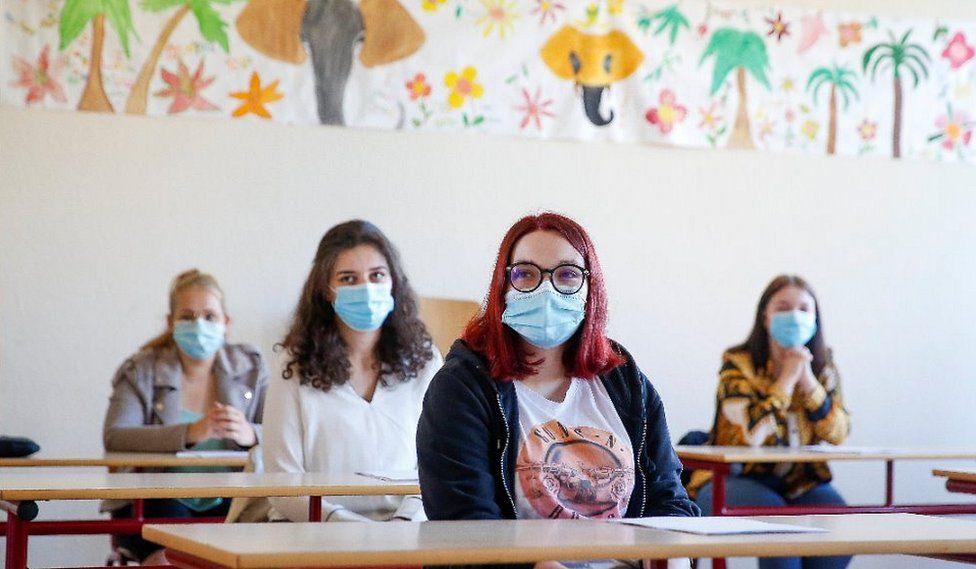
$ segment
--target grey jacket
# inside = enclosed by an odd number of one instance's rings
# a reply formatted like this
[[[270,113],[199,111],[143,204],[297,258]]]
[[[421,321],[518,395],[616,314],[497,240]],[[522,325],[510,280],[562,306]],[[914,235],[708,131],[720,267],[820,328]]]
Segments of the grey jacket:
[[[103,427],[103,441],[106,452],[174,452],[186,449],[186,433],[188,425],[180,422],[182,369],[175,346],[156,350],[142,350],[124,362],[113,379],[113,391]],[[254,347],[244,344],[227,344],[218,351],[215,362],[215,372],[217,379],[217,401],[233,406],[243,412],[253,426],[260,443],[263,408],[268,376],[267,369],[261,355]]]

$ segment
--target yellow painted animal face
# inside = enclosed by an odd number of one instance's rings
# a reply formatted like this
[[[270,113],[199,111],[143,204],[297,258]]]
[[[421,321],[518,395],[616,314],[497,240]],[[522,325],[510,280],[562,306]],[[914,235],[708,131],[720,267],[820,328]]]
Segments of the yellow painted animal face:
[[[546,65],[559,77],[568,80],[572,80],[583,86],[605,86],[625,78],[634,72],[641,63],[644,57],[641,51],[626,34],[618,30],[614,30],[602,35],[593,35],[584,33],[570,26],[564,26],[542,47],[541,56]]]

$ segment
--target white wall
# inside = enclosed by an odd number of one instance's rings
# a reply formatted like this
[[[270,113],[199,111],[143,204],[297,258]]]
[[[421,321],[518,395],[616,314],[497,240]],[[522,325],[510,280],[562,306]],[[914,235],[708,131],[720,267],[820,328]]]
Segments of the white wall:
[[[0,108],[0,432],[32,436],[50,453],[99,452],[101,423],[115,366],[162,326],[168,282],[178,271],[194,266],[216,273],[225,287],[236,324],[231,334],[269,351],[281,335],[321,234],[335,222],[362,216],[379,224],[399,246],[420,294],[480,299],[498,241],[511,222],[525,213],[550,208],[576,217],[590,230],[600,252],[611,290],[611,334],[629,347],[665,397],[674,434],[709,425],[720,352],[746,335],[760,290],[777,272],[798,272],[812,280],[822,300],[827,338],[835,349],[854,423],[852,445],[971,445],[976,401],[971,372],[976,310],[976,228],[976,169],[961,166],[721,152],[684,151],[642,146],[551,143],[469,136],[413,135],[240,123],[147,119],[33,112]],[[33,539],[32,566],[101,563],[107,548],[105,538]],[[976,18],[976,5],[944,0],[912,5],[909,1],[821,2],[825,7]],[[837,485],[851,501],[881,500],[883,479],[881,464],[836,466]],[[899,500],[950,500],[926,463],[899,467]],[[862,558],[856,567],[917,567],[924,563],[911,559]],[[95,514],[94,504],[43,506],[44,515]]]

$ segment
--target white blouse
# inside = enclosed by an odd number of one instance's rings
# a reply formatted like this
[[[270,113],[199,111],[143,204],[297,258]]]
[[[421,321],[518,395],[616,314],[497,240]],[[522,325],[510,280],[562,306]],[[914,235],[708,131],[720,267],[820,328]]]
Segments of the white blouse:
[[[365,401],[348,383],[334,386],[327,392],[300,383],[297,377],[286,380],[279,373],[270,380],[264,410],[263,458],[265,471],[294,473],[315,472],[346,475],[360,471],[394,471],[417,470],[417,461],[415,437],[424,395],[431,380],[442,364],[442,358],[435,348],[432,358],[415,378],[406,383],[394,382],[389,388],[378,385],[371,401]],[[425,520],[420,496],[359,496],[322,498],[322,521],[349,521],[388,520],[394,517],[412,520]],[[277,497],[269,499],[272,505],[271,519],[285,519],[297,522],[308,521],[308,498]],[[286,359],[283,353],[278,357],[281,370]]]

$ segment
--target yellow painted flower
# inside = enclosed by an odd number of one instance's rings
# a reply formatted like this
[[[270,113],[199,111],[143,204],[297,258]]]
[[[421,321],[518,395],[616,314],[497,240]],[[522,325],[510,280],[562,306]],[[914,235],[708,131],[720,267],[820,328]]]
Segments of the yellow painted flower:
[[[792,77],[787,77],[782,80],[781,86],[781,91],[788,93],[794,91],[795,87],[795,81]]]
[[[815,140],[818,134],[820,125],[816,121],[808,119],[803,124],[800,131],[812,141]]]
[[[623,11],[623,5],[625,0],[608,0],[608,12],[612,15],[620,15]]]
[[[468,97],[478,99],[484,94],[484,87],[480,84],[476,83],[477,71],[474,67],[468,66],[463,69],[460,74],[453,71],[447,73],[444,78],[444,83],[451,91],[448,100],[449,105],[453,108],[457,109],[463,106]]]
[[[476,25],[482,26],[482,33],[484,37],[490,36],[492,32],[497,29],[500,39],[504,39],[509,32],[514,28],[514,22],[518,17],[514,10],[515,0],[479,0],[485,10],[484,14],[476,20]]]
[[[430,12],[436,11],[438,7],[446,2],[446,0],[422,0],[422,6],[423,10]]]

